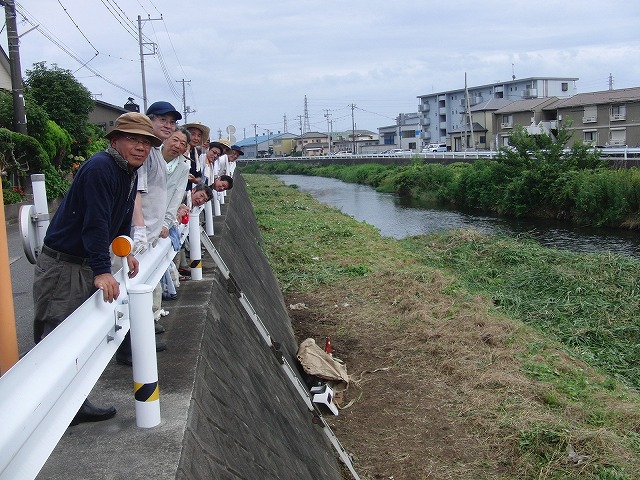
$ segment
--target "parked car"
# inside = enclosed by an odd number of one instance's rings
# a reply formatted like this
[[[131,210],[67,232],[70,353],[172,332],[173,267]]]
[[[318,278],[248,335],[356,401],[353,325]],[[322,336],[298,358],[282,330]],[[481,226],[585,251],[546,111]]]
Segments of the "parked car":
[[[382,155],[391,156],[409,156],[415,153],[411,150],[405,149],[392,149],[382,153],[384,154]]]
[[[442,152],[446,152],[447,148],[446,144],[438,143],[430,143],[422,149],[421,153],[429,153]]]
[[[352,155],[352,152],[348,151],[338,151],[340,152],[336,152],[329,154],[332,156],[347,156]]]

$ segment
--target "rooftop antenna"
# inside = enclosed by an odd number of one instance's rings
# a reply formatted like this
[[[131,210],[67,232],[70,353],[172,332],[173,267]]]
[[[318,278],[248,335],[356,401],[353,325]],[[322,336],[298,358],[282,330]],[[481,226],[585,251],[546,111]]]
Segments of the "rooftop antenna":
[[[516,78],[514,68],[514,63],[512,63],[512,80],[515,80]]]

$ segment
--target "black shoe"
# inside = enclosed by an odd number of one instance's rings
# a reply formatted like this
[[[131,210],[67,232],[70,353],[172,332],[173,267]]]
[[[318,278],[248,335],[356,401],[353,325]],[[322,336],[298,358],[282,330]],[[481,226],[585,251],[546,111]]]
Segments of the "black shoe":
[[[116,363],[121,365],[132,366],[132,357],[131,353],[124,353],[116,352]],[[167,346],[165,341],[156,341],[156,352],[160,352],[166,350]]]
[[[155,334],[160,334],[165,332],[166,330],[164,326],[158,323],[160,322],[156,321],[154,322],[155,330]]]
[[[112,406],[105,408],[101,408],[94,405],[87,400],[85,400],[70,424],[71,427],[85,422],[97,422],[107,420],[115,416],[117,410]]]

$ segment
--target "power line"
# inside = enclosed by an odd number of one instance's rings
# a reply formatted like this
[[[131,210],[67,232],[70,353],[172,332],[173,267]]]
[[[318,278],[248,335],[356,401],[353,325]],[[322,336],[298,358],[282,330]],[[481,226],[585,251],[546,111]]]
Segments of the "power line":
[[[71,21],[85,39],[94,50],[96,52],[96,56],[99,53],[97,49],[91,42],[73,19],[66,8],[64,6],[60,0],[58,0],[58,2]]]
[[[98,77],[115,87],[126,92],[136,97],[141,98],[141,96],[112,81],[105,77],[93,68],[87,65],[88,63],[83,60],[61,41],[56,38],[46,27],[43,27],[39,21],[23,8],[24,7],[16,2],[16,9],[25,20],[26,21],[35,27],[38,32],[68,55],[73,59],[93,73]]]
[[[132,38],[137,41],[138,39],[136,30],[133,24],[128,26],[123,22],[129,22],[129,20],[125,15],[124,19],[116,10],[114,13],[113,7],[104,2],[106,0],[100,0],[103,5],[104,5],[114,18]]]

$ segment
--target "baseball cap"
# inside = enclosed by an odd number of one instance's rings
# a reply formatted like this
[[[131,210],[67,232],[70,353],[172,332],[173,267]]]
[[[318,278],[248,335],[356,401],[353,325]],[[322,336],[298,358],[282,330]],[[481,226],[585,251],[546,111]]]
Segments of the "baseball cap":
[[[174,115],[176,120],[182,119],[182,116],[175,108],[171,103],[164,101],[159,101],[151,104],[148,108],[146,112],[147,115],[165,115],[170,113]]]

